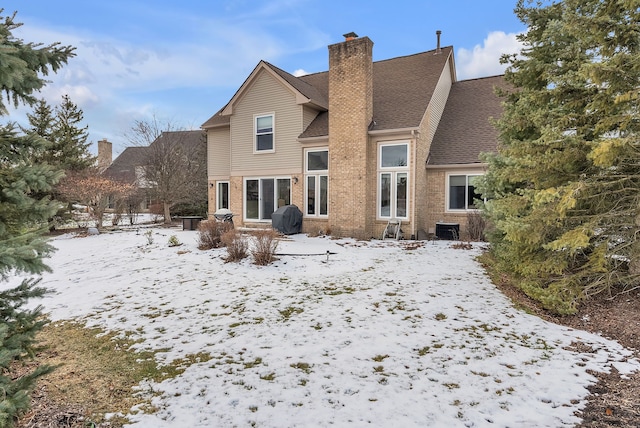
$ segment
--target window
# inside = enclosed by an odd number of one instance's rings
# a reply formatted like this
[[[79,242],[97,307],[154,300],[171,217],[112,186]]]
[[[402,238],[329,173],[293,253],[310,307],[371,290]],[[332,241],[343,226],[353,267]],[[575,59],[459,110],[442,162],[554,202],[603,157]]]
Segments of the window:
[[[476,209],[475,201],[482,198],[480,194],[476,193],[475,189],[474,182],[480,175],[449,175],[448,194],[448,210],[467,210]]]
[[[219,181],[217,182],[216,201],[216,210],[223,209],[229,209],[229,182]]]
[[[393,144],[383,144],[379,146],[378,198],[378,218],[408,218],[408,188],[409,166],[409,145],[406,143],[395,143]]]
[[[310,216],[328,216],[328,149],[314,149],[305,152],[305,215]]]
[[[244,197],[245,205],[245,219],[249,220],[266,221],[271,220],[271,216],[279,207],[290,204],[291,192],[290,178],[258,178],[254,179],[245,179],[245,193]]]
[[[274,151],[274,114],[269,115],[255,116],[255,152],[267,152]]]

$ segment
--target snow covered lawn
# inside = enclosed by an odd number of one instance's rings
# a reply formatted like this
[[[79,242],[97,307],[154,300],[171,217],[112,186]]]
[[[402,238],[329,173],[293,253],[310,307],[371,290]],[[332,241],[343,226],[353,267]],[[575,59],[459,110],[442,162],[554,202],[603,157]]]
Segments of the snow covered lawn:
[[[252,265],[250,258],[238,264],[223,262],[224,250],[199,251],[196,247],[197,232],[174,229],[152,229],[154,243],[149,245],[145,236],[132,231],[77,238],[67,234],[52,241],[58,250],[49,261],[54,273],[44,275],[43,284],[56,292],[41,301],[52,319],[83,319],[93,326],[134,334],[143,349],[159,350],[160,364],[197,353],[211,357],[190,366],[182,375],[159,384],[141,386],[163,392],[153,403],[161,410],[152,415],[131,415],[134,427],[298,426],[491,427],[548,427],[571,426],[580,420],[573,413],[583,407],[588,385],[595,381],[587,370],[608,371],[612,363],[623,373],[640,368],[638,361],[624,361],[629,353],[618,344],[598,336],[549,323],[515,309],[490,282],[474,259],[481,250],[452,249],[450,242],[427,243],[414,249],[410,242],[335,240],[296,235],[279,243],[279,260],[267,267]],[[580,353],[570,350],[573,342],[588,344],[593,353]],[[175,235],[184,245],[169,248],[168,236]]]

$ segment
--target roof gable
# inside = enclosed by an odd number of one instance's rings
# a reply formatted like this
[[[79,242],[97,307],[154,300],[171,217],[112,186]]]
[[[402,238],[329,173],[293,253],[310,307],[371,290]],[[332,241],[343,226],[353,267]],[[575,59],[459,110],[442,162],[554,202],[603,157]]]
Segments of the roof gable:
[[[260,62],[227,104],[221,111],[221,115],[231,115],[233,112],[233,107],[251,86],[253,82],[262,71],[270,74],[284,86],[293,92],[296,98],[296,104],[313,104],[321,108],[327,109],[326,98],[322,97],[317,90],[307,83],[284,71],[264,61]]]
[[[442,72],[448,61],[453,62],[453,48],[449,46],[441,49],[379,61],[373,62],[373,99],[374,123],[370,130],[385,130],[411,128],[417,128],[423,118]],[[297,104],[310,104],[319,110],[319,114],[299,137],[302,138],[328,136],[328,71],[297,77],[265,61],[261,61],[226,105],[201,126],[206,129],[224,126],[229,126],[234,104],[250,87],[259,72],[265,71],[271,74],[296,95]]]

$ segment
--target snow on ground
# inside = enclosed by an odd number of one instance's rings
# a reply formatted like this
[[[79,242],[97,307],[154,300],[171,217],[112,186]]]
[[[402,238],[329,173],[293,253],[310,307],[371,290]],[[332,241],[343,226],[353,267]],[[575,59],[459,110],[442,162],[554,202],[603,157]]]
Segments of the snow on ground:
[[[132,427],[298,426],[490,427],[570,427],[580,420],[573,414],[585,405],[586,387],[595,381],[587,370],[608,371],[613,363],[623,374],[640,367],[619,344],[596,335],[559,326],[519,311],[493,286],[474,259],[481,250],[452,249],[450,242],[426,243],[416,250],[397,242],[335,240],[295,235],[279,243],[279,260],[267,267],[255,266],[249,258],[240,263],[224,263],[225,249],[201,251],[196,248],[197,232],[155,228],[151,245],[142,232],[126,231],[79,238],[65,234],[52,242],[59,249],[48,262],[54,272],[45,275],[42,284],[56,292],[41,301],[53,319],[83,319],[90,325],[133,334],[141,348],[157,350],[160,364],[197,353],[208,353],[212,359],[191,365],[182,375],[151,387],[163,394],[152,402],[160,409],[155,415],[131,415]],[[594,352],[581,354],[568,349],[573,342],[587,343]],[[175,235],[184,245],[169,248],[168,236]]]

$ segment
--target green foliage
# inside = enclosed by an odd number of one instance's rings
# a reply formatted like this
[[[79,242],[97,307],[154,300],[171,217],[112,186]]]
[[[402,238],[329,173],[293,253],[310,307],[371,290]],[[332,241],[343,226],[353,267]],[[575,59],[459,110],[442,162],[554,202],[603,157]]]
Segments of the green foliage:
[[[87,142],[88,136],[88,126],[80,127],[83,120],[83,111],[74,103],[73,103],[68,95],[63,95],[62,99],[62,103],[55,108],[55,116],[52,129],[52,146],[49,152],[49,162],[55,165],[59,165],[66,171],[78,171],[86,169],[94,164],[95,158],[89,152],[90,143]]]
[[[87,126],[80,127],[83,117],[83,112],[70,99],[68,95],[63,95],[61,104],[52,109],[44,99],[37,100],[32,114],[27,114],[30,126],[23,129],[23,132],[36,134],[47,141],[47,149],[33,160],[37,163],[46,163],[57,169],[63,170],[66,174],[88,170],[95,162],[95,157],[89,153]],[[47,193],[40,193],[39,197],[49,196],[54,199],[66,202],[65,206],[61,204],[54,218],[58,221],[64,221],[71,218],[71,203],[76,201],[67,199],[60,189],[56,188]],[[55,223],[50,226],[55,229]]]
[[[169,247],[173,247],[182,245],[182,244],[179,240],[176,235],[171,235],[168,240],[168,245]]]
[[[565,0],[548,4],[521,0],[514,11],[529,30],[519,37],[525,46],[519,56],[507,55],[502,58],[509,65],[505,77],[513,88],[502,92],[505,102],[504,114],[497,124],[500,134],[499,153],[486,156],[489,168],[479,190],[492,198],[483,208],[493,227],[489,237],[499,268],[516,277],[527,294],[541,301],[545,307],[561,313],[572,313],[582,297],[616,289],[627,289],[637,283],[640,271],[640,150],[637,94],[640,77],[640,35],[637,25],[640,19],[640,1]]]
[[[0,87],[3,94],[16,107],[21,103],[32,105],[36,100],[32,94],[43,88],[47,81],[40,76],[46,76],[51,72],[57,72],[71,57],[75,56],[74,48],[70,46],[62,46],[58,43],[47,45],[32,43],[26,43],[22,40],[14,37],[12,32],[23,24],[14,22],[16,12],[10,16],[1,16],[5,9],[0,9],[0,42],[3,46],[0,50],[0,64],[2,64],[2,73],[0,73]],[[3,99],[0,99],[0,115],[7,115],[8,111]]]
[[[41,99],[36,102],[32,113],[27,113],[27,116],[30,126],[29,128],[22,130],[26,133],[34,133],[42,137],[48,141],[52,141],[52,131],[54,120],[53,111],[45,99]]]
[[[50,165],[37,163],[48,148],[46,140],[37,134],[19,135],[15,125],[11,123],[0,127],[0,279],[4,281],[11,272],[40,273],[48,269],[42,260],[52,249],[42,238],[42,232],[47,229],[47,220],[56,210],[56,205],[47,197],[39,196],[49,191],[63,173]],[[13,379],[11,368],[13,362],[29,354],[35,334],[43,325],[39,319],[40,309],[28,310],[24,308],[28,299],[42,296],[45,290],[36,286],[38,281],[24,280],[21,285],[0,293],[0,392],[0,426],[13,426],[16,416],[28,408],[30,401],[28,395],[38,377],[49,371],[49,367],[40,367],[29,373]],[[41,76],[46,76],[50,70],[56,72],[73,54],[73,48],[60,46],[56,44],[47,46],[24,42],[13,37],[11,32],[21,25],[14,22],[14,15],[6,17],[0,16],[0,62],[2,69],[0,76],[0,88],[9,101],[17,106],[21,102],[32,104],[35,100],[32,94],[42,88],[46,82]],[[8,114],[4,100],[0,100],[0,114]]]
[[[41,259],[52,250],[40,236],[47,228],[47,219],[56,212],[58,206],[47,197],[38,198],[33,196],[48,192],[61,175],[60,171],[53,170],[48,164],[32,164],[31,158],[46,149],[46,142],[36,135],[19,136],[13,124],[0,126],[0,273],[0,277],[4,277],[12,270],[28,273],[38,273],[46,269]]]

